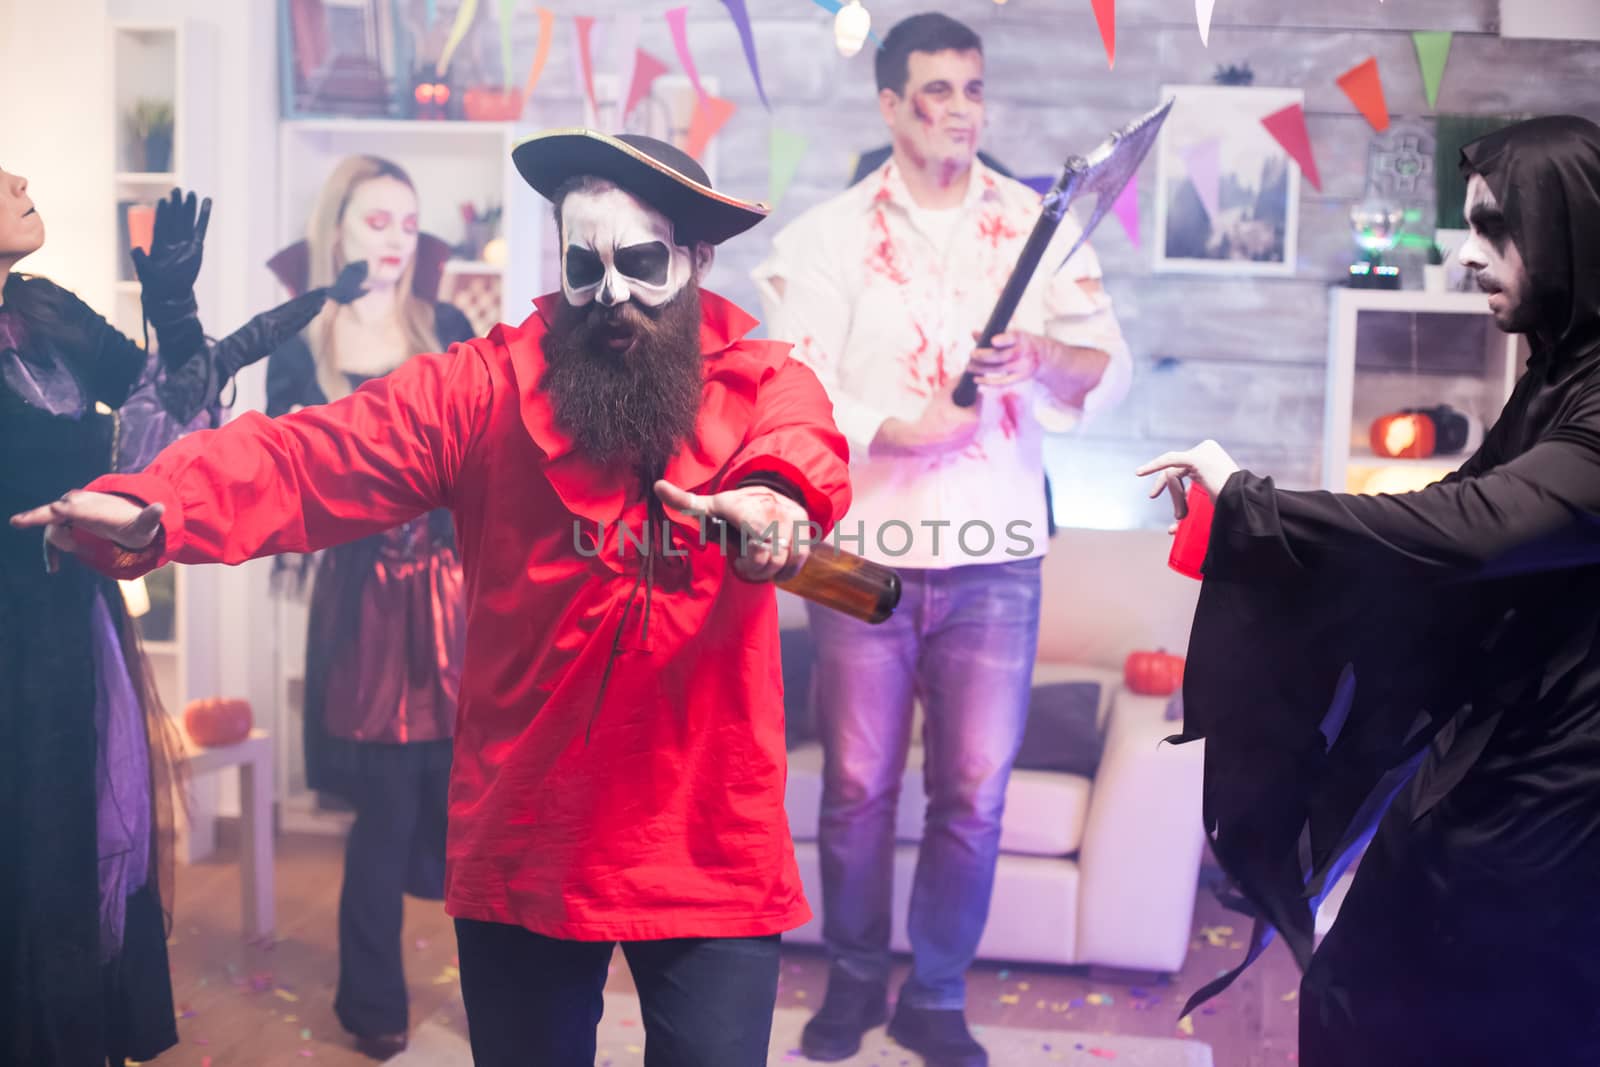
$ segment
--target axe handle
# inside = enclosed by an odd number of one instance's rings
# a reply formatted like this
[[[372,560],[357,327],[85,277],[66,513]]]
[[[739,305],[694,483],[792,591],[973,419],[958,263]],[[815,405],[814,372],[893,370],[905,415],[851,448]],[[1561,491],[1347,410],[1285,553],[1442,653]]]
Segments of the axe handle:
[[[1061,215],[1047,210],[1040,214],[978,340],[978,349],[987,348],[996,336],[1005,332],[1018,306],[1061,222]],[[953,395],[953,402],[959,407],[966,408],[975,405],[978,395],[977,382],[971,369],[965,371]]]

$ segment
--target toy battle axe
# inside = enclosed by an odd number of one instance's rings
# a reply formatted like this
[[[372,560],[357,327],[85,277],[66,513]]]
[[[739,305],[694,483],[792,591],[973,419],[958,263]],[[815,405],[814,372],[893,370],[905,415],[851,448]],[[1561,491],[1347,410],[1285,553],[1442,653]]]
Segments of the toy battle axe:
[[[1082,246],[1115,203],[1147,155],[1174,103],[1170,101],[1124,126],[1086,156],[1072,156],[1043,199],[1041,213],[1005,285],[978,342],[978,349],[990,347],[995,336],[1004,333],[1069,207],[1082,196],[1096,195],[1095,207],[1078,238],[1056,269],[1060,268]],[[977,401],[977,382],[970,368],[963,375],[953,395],[956,406],[969,407]]]

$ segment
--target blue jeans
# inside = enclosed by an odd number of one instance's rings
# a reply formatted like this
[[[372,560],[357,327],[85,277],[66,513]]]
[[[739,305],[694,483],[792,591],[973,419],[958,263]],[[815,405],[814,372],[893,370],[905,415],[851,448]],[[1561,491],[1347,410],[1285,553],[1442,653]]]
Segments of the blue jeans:
[[[908,929],[915,962],[899,1000],[924,1010],[964,1008],[967,970],[974,958],[990,907],[1007,782],[1026,722],[1040,611],[1040,559],[937,570],[903,570],[903,595],[895,616],[876,627],[819,607],[808,612],[816,646],[814,693],[825,764],[819,833],[824,939],[835,968],[861,981],[888,981],[896,808],[908,753],[915,696],[924,709],[926,821],[912,888]]]
[[[460,977],[474,1064],[486,1067],[594,1067],[605,985],[615,943],[554,940],[513,925],[456,919]],[[767,1061],[780,964],[778,935],[762,937],[685,939],[622,943],[642,1008],[645,1067],[762,1067]]]

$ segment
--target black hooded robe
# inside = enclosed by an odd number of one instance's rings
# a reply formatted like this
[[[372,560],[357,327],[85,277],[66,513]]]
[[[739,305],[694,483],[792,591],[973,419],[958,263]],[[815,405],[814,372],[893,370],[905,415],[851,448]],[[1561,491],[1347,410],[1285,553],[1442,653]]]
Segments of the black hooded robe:
[[[1600,665],[1600,126],[1562,116],[1512,126],[1466,148],[1462,167],[1487,179],[1527,266],[1541,322],[1528,368],[1479,452],[1447,479],[1419,492],[1385,497],[1279,491],[1268,480],[1240,471],[1219,494],[1185,681],[1186,739],[1207,739],[1203,819],[1217,857],[1259,918],[1246,966],[1277,930],[1306,971],[1300,1000],[1302,1065],[1600,1065]],[[1313,906],[1382,816],[1335,927],[1313,955]],[[1198,992],[1195,1002],[1224,988],[1237,970]]]

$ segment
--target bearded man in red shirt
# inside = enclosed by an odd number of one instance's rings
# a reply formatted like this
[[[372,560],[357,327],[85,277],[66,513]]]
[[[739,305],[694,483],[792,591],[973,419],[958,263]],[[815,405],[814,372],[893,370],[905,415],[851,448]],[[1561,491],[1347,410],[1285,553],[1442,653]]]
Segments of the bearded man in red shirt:
[[[782,535],[809,520],[827,530],[849,505],[847,451],[820,383],[777,342],[747,339],[755,320],[700,285],[718,243],[756,224],[768,209],[715,192],[701,167],[669,144],[641,137],[558,130],[519,144],[513,158],[525,180],[554,203],[562,246],[562,291],[540,299],[526,322],[409,363],[338,402],[269,420],[256,413],[174,444],[139,474],[107,477],[12,522],[46,528],[46,555],[63,548],[117,578],[139,575],[168,562],[229,562],[353,541],[445,506],[453,511],[466,576],[468,628],[450,795],[447,909],[457,922],[462,988],[478,1067],[592,1064],[612,946],[621,942],[642,1000],[649,1065],[741,1067],[765,1062],[778,976],[778,935],[809,920],[784,811],[785,743],[773,580],[796,571],[806,540]],[[701,530],[700,514],[777,537],[745,543],[736,558]]]

